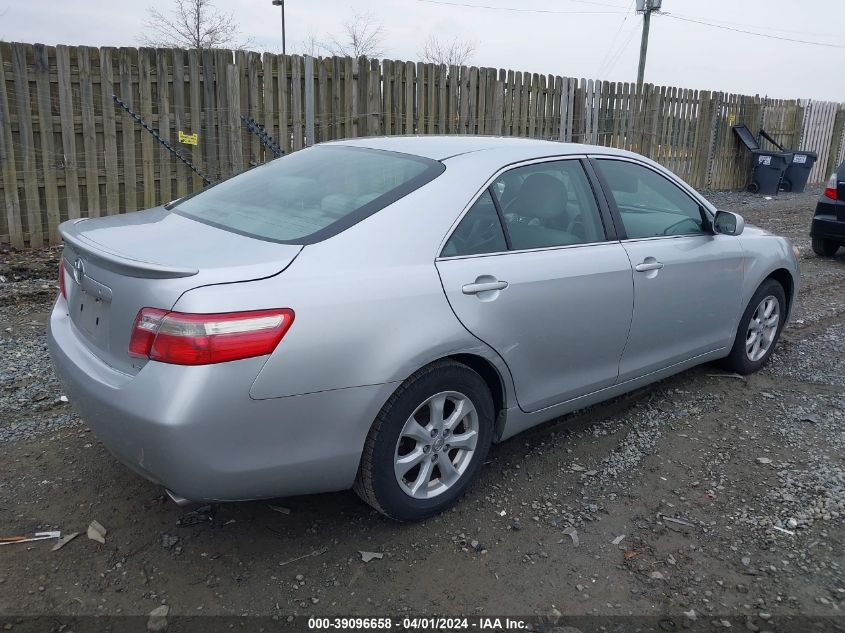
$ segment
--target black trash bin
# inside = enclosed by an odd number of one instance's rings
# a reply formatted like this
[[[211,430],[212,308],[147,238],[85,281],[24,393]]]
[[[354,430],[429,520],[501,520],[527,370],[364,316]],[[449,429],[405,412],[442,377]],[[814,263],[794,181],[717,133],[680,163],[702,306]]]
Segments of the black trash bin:
[[[783,177],[783,181],[782,186],[784,191],[790,191],[799,193],[804,191],[810,173],[817,159],[817,155],[815,152],[803,151],[796,151]]]
[[[793,157],[788,166],[782,180],[781,187],[783,191],[800,193],[804,191],[810,173],[817,159],[817,153],[809,151],[802,151],[794,150]],[[760,135],[777,147],[782,151],[787,151],[761,128]]]
[[[766,195],[776,195],[780,189],[783,176],[793,157],[792,152],[761,150],[755,137],[745,125],[736,125],[731,128],[740,140],[752,153],[752,166],[751,181],[748,187],[749,191]]]
[[[765,195],[774,195],[778,193],[781,187],[781,182],[792,158],[792,154],[787,152],[759,150],[752,150],[753,162],[751,182],[748,186],[748,191]]]

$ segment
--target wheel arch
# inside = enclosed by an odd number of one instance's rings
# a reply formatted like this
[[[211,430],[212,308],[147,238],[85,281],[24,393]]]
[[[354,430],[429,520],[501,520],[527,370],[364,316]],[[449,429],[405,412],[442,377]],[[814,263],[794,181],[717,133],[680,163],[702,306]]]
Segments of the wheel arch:
[[[786,311],[787,313],[786,318],[788,319],[792,311],[796,283],[791,272],[785,268],[778,268],[770,273],[761,284],[767,280],[772,279],[778,282],[784,289],[787,302]]]
[[[500,369],[489,359],[479,354],[470,352],[456,352],[437,357],[417,367],[403,379],[394,383],[395,387],[391,395],[412,376],[419,371],[431,365],[444,361],[455,361],[478,373],[489,389],[493,401],[494,409],[494,442],[500,439],[504,430],[507,411],[512,392],[512,384],[507,383]],[[382,406],[389,400],[391,396],[387,396]]]
[[[507,397],[505,389],[505,385],[502,375],[492,362],[482,356],[466,353],[460,353],[444,357],[440,360],[453,360],[467,366],[481,376],[490,391],[494,405],[494,441],[498,441],[504,428]]]

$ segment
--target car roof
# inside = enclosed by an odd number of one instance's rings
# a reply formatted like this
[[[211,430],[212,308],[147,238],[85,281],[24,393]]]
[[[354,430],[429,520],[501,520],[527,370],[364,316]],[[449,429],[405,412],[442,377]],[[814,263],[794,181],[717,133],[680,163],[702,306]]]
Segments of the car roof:
[[[610,155],[636,156],[629,152],[608,147],[524,138],[469,135],[419,135],[417,136],[395,136],[367,137],[328,142],[322,145],[337,145],[384,150],[410,154],[436,160],[443,160],[466,153],[498,150],[516,150],[523,158],[592,153]]]

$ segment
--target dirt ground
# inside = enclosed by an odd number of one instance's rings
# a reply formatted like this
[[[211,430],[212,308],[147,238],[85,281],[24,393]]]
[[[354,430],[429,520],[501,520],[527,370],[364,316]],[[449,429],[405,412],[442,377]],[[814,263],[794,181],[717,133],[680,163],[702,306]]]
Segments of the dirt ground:
[[[821,260],[809,248],[808,230],[817,192],[783,195],[771,200],[742,193],[712,194],[714,204],[743,214],[747,221],[791,238],[801,250],[802,286],[799,301],[770,366],[749,378],[731,377],[714,365],[704,365],[627,396],[549,423],[494,447],[479,481],[456,509],[421,524],[401,525],[382,518],[351,492],[181,510],[164,497],[162,489],[134,475],[111,456],[65,403],[46,356],[44,324],[56,291],[57,250],[0,253],[0,529],[10,534],[49,530],[83,533],[55,553],[51,541],[0,547],[0,627],[30,631],[30,616],[43,616],[39,630],[65,631],[68,616],[144,615],[165,604],[173,615],[271,616],[283,624],[290,615],[503,615],[646,616],[641,626],[671,631],[701,625],[748,630],[782,630],[805,616],[821,617],[801,630],[845,630],[845,248],[835,259]],[[84,530],[95,519],[108,529],[104,545],[87,538]],[[365,564],[360,551],[384,554]]]

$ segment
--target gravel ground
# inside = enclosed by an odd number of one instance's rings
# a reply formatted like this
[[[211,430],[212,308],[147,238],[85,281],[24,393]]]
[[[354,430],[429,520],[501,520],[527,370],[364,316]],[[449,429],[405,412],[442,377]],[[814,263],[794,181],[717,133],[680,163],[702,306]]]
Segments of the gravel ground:
[[[708,364],[648,388],[549,423],[495,447],[477,485],[454,510],[419,525],[396,525],[374,513],[351,493],[277,500],[282,512],[265,502],[226,504],[190,510],[179,509],[164,498],[161,489],[135,476],[111,457],[73,413],[53,375],[45,349],[44,325],[54,294],[59,250],[0,253],[0,523],[9,534],[51,529],[84,534],[55,553],[49,542],[0,548],[0,625],[25,630],[32,614],[50,616],[48,630],[62,631],[63,618],[94,615],[144,615],[164,604],[176,615],[272,616],[282,622],[291,615],[516,614],[653,617],[656,630],[678,630],[692,626],[772,630],[845,630],[845,425],[845,253],[826,261],[811,253],[807,232],[818,191],[767,200],[742,193],[712,193],[718,207],[740,212],[751,222],[791,238],[802,250],[802,296],[771,364],[758,374],[740,379]],[[85,538],[84,530],[94,518],[109,530],[103,545]],[[364,563],[359,551],[379,552],[384,557]],[[811,626],[795,616],[823,617]]]

